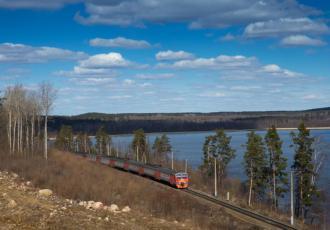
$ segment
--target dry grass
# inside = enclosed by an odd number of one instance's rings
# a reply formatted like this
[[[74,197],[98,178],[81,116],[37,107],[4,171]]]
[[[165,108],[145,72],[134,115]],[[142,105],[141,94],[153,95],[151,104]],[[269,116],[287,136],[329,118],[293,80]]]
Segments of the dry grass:
[[[159,183],[134,175],[91,162],[69,153],[65,153],[53,150],[47,163],[41,157],[27,158],[2,156],[0,160],[0,169],[3,169],[15,172],[26,179],[32,181],[33,184],[41,188],[50,188],[58,194],[64,197],[79,200],[92,200],[101,201],[107,204],[115,203],[121,205],[128,205],[134,209],[159,217],[182,222],[188,222],[197,228],[204,229],[232,229],[233,225],[237,229],[249,229],[251,226],[246,223],[242,224],[238,220],[227,214],[221,208],[212,206],[203,202],[199,201],[171,188],[159,185]]]

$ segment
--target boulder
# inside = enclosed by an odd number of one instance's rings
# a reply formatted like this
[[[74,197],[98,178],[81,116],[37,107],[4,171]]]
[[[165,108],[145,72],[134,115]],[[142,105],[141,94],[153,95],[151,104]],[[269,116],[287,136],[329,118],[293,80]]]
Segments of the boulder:
[[[94,202],[91,206],[93,209],[98,210],[103,208],[103,203],[101,202]]]
[[[115,212],[119,211],[119,207],[115,204],[111,204],[109,208],[109,211],[114,212]]]
[[[125,206],[122,210],[122,212],[130,212],[131,210],[132,209],[128,206]]]
[[[41,196],[49,197],[50,196],[53,194],[52,190],[48,189],[42,189],[40,190],[39,190],[38,194]]]

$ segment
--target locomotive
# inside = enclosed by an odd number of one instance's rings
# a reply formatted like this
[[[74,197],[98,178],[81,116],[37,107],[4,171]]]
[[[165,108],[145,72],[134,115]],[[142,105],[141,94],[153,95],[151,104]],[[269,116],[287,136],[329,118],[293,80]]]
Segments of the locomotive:
[[[79,154],[85,157],[91,161],[96,162],[116,168],[124,170],[138,174],[142,176],[146,176],[155,179],[155,180],[164,182],[174,187],[179,189],[183,189],[188,188],[188,183],[189,181],[188,174],[185,172],[176,171],[171,169],[161,167],[160,165],[145,164],[132,160],[121,158],[107,156],[87,154]]]

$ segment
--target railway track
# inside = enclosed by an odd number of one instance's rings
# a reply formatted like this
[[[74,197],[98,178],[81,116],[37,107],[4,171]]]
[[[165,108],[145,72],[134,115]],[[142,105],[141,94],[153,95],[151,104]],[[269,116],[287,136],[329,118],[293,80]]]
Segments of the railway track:
[[[189,188],[190,189],[182,190],[185,192],[196,197],[198,197],[209,201],[218,205],[220,205],[231,210],[257,220],[265,223],[274,227],[281,229],[297,230],[298,228],[271,218],[243,208],[233,205],[225,201],[220,200],[202,192],[197,191]]]

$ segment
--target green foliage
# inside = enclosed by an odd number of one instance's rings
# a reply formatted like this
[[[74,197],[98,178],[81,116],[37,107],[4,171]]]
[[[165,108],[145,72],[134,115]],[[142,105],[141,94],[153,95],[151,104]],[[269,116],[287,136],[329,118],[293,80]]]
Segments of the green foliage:
[[[308,210],[312,205],[313,198],[317,193],[315,184],[312,183],[312,178],[314,175],[314,167],[313,163],[312,158],[314,151],[313,146],[314,138],[310,136],[310,132],[302,122],[298,129],[298,134],[292,133],[292,140],[294,144],[295,150],[294,162],[292,166],[294,171],[295,179],[295,196],[296,200],[295,205],[295,214],[298,218],[300,216],[306,218]]]
[[[264,197],[267,185],[267,164],[265,151],[265,147],[261,136],[257,134],[253,131],[248,134],[248,138],[246,146],[246,151],[244,157],[244,165],[246,173],[249,179],[249,184],[251,192],[251,197],[255,199],[262,200]]]
[[[283,157],[282,146],[282,142],[274,125],[266,132],[265,141],[267,149],[269,163],[268,161],[268,181],[270,193],[270,200],[271,198],[276,208],[278,205],[278,197],[283,197],[284,193],[288,191],[288,174],[286,173],[287,163],[287,158]]]
[[[109,135],[108,134],[105,128],[103,126],[98,129],[98,130],[95,137],[96,141],[96,145],[95,148],[97,153],[100,154],[106,154],[110,144],[111,144],[111,136]]]
[[[169,140],[168,136],[165,134],[163,134],[163,135],[159,137],[157,136],[152,147],[153,150],[157,159],[162,160],[166,160],[167,154],[172,151],[172,147]]]
[[[144,157],[145,159],[144,160],[146,161],[148,157],[147,155],[148,151],[148,148],[146,140],[146,136],[143,129],[139,129],[133,132],[134,136],[132,143],[132,148],[135,155],[134,158],[138,160],[138,161],[143,160],[142,158]]]
[[[62,125],[60,130],[57,136],[55,143],[56,148],[66,151],[73,151],[74,149],[74,140],[73,135],[72,128],[73,127],[69,126]]]
[[[230,147],[231,138],[226,135],[223,129],[219,129],[221,130],[216,130],[216,135],[207,136],[204,143],[203,148],[203,155],[204,155],[202,168],[207,176],[212,176],[214,169],[214,159],[216,159],[218,167],[217,166],[217,171],[219,178],[220,186],[222,183],[223,179],[226,175],[226,170],[227,166],[231,160],[235,157],[235,151]]]

